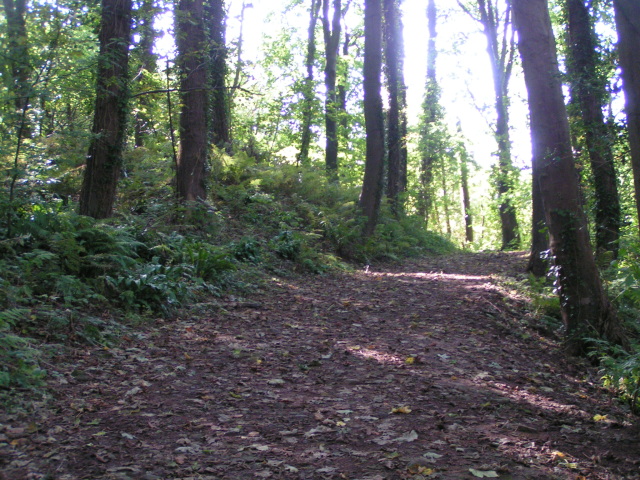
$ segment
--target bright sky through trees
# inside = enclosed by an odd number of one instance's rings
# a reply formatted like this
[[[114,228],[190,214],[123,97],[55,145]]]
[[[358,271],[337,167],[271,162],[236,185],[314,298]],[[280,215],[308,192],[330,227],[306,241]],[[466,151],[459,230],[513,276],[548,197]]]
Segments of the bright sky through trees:
[[[442,91],[442,101],[453,132],[457,121],[461,122],[463,132],[470,142],[469,147],[476,161],[485,168],[496,162],[492,154],[497,148],[489,128],[489,122],[494,118],[492,73],[486,49],[486,41],[479,25],[460,10],[453,0],[439,2],[439,19],[437,45],[438,50],[437,71]],[[402,5],[405,36],[405,73],[408,90],[408,112],[410,124],[415,124],[420,113],[426,79],[426,62],[428,33],[425,0],[404,0]],[[243,36],[243,59],[257,61],[261,54],[264,35],[275,35],[285,23],[298,27],[300,38],[305,38],[308,19],[305,9],[300,8],[282,15],[288,0],[254,1],[251,8],[245,9],[245,22]],[[518,65],[514,70],[510,91],[515,165],[521,169],[530,165],[530,145],[523,80]],[[228,1],[227,42],[234,42],[238,39],[242,0]],[[165,35],[159,50],[166,52],[172,49],[171,35]],[[164,31],[171,29],[172,21],[169,16],[159,23]],[[321,34],[316,41],[321,42]]]

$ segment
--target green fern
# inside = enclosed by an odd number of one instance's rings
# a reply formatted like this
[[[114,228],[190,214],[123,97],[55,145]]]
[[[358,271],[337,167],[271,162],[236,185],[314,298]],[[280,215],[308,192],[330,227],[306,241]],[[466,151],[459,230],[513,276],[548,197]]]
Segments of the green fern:
[[[31,386],[39,384],[44,375],[44,371],[40,370],[37,361],[40,352],[31,346],[32,339],[19,336],[12,332],[12,328],[24,322],[30,315],[30,310],[25,308],[12,308],[0,312],[0,388],[7,388],[13,386]]]

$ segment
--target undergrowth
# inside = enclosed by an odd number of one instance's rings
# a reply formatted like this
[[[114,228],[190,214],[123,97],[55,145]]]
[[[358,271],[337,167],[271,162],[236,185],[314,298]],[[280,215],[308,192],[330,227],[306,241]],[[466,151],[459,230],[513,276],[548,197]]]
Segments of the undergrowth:
[[[57,200],[54,195],[24,196],[13,205],[2,204],[0,218],[7,219],[0,229],[0,390],[37,386],[45,376],[43,357],[53,344],[54,350],[83,344],[114,345],[133,318],[151,320],[158,316],[173,317],[184,309],[229,290],[239,294],[251,288],[269,273],[288,275],[292,272],[320,274],[329,270],[349,268],[348,262],[367,263],[382,259],[398,259],[406,256],[452,252],[455,246],[437,235],[424,230],[422,221],[409,215],[397,218],[383,207],[377,234],[366,239],[362,236],[363,220],[357,211],[357,189],[327,182],[323,171],[286,166],[269,167],[239,155],[220,170],[210,201],[189,205],[176,204],[172,197],[155,190],[143,199],[144,190],[133,180],[124,183],[115,217],[103,222],[76,214],[73,202]],[[11,237],[7,236],[7,222],[11,222]]]
[[[598,365],[601,384],[628,405],[634,414],[640,415],[640,324],[638,320],[640,316],[640,242],[625,242],[617,260],[611,261],[609,266],[603,272],[604,283],[630,340],[631,347],[627,350],[600,338],[586,338],[587,342],[591,345],[590,357],[594,363]],[[529,326],[552,334],[563,329],[561,318],[559,297],[555,291],[553,278],[537,278],[530,276],[524,287],[531,301],[532,316],[536,323]]]

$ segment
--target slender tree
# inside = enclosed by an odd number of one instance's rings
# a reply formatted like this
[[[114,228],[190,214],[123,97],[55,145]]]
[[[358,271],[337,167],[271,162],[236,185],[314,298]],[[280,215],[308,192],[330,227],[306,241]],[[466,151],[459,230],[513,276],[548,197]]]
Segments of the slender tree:
[[[210,106],[209,123],[209,132],[212,144],[231,153],[232,153],[230,131],[230,114],[229,97],[226,82],[227,73],[226,14],[224,0],[207,0],[205,7],[207,31],[209,44],[209,102]]]
[[[253,7],[252,3],[248,3],[244,0],[243,1],[239,18],[240,28],[236,48],[236,56],[234,78],[229,95],[229,100],[232,104],[235,96],[242,82],[242,72],[244,61],[242,57],[243,53],[244,39],[244,22],[246,10]]]
[[[384,18],[385,62],[389,101],[389,105],[387,117],[387,163],[388,168],[387,185],[387,195],[394,211],[397,215],[402,209],[400,202],[400,195],[406,188],[407,149],[406,142],[407,125],[406,114],[406,89],[403,71],[404,61],[403,29],[400,9],[398,0],[384,0]]]
[[[126,128],[126,120],[128,113],[128,66],[131,24],[131,15],[132,5],[131,0],[102,0],[101,23],[99,37],[100,50],[98,63],[96,97],[92,132],[93,136],[89,147],[80,196],[79,213],[96,218],[106,218],[111,216],[115,200],[117,183],[121,168]]]
[[[321,4],[321,0],[311,0],[311,4],[309,8],[309,17],[307,47],[307,53],[305,61],[306,75],[303,86],[302,132],[301,139],[301,146],[297,158],[298,164],[307,165],[309,162],[309,152],[312,135],[311,126],[312,126],[315,95],[314,86],[314,65],[316,53],[316,47],[315,32]]]
[[[337,92],[339,113],[339,124],[342,129],[343,136],[347,137],[348,133],[349,121],[347,109],[347,98],[349,78],[349,70],[348,66],[350,47],[352,46],[353,38],[345,19],[351,5],[352,0],[347,0],[343,3],[342,14],[344,35],[344,39],[342,45],[341,58],[338,59],[338,70],[340,74],[338,80]]]
[[[203,0],[180,0],[176,18],[176,40],[178,51],[177,64],[180,71],[180,86],[182,101],[182,109],[180,117],[180,149],[176,174],[178,199],[188,201],[204,200],[206,196],[206,176],[208,143],[207,138],[207,118],[208,106],[207,83],[207,41],[204,22],[205,17]]]
[[[134,51],[135,57],[138,61],[138,70],[134,78],[134,82],[144,84],[146,78],[157,72],[158,67],[157,62],[158,58],[153,49],[158,33],[153,26],[156,10],[153,0],[143,0],[137,11],[135,34],[139,35],[139,42]],[[149,95],[143,95],[137,98],[138,107],[134,114],[134,139],[136,147],[144,146],[145,139],[151,130],[151,120],[148,110],[151,106],[151,101]]]
[[[537,277],[542,277],[546,275],[548,268],[548,262],[545,253],[549,248],[549,242],[546,225],[542,196],[537,178],[537,173],[534,172],[532,177],[532,219],[531,242],[531,248],[526,271],[531,273]],[[537,167],[534,163],[533,168]]]
[[[17,114],[24,119],[20,128],[23,137],[29,137],[31,133],[24,114],[29,108],[31,92],[30,77],[32,69],[29,57],[29,42],[27,34],[25,17],[26,11],[26,0],[3,0],[4,9],[7,27],[6,31],[8,47],[6,59],[9,67],[8,71],[10,79],[10,90],[14,97],[14,104]]]
[[[614,342],[626,345],[626,340],[622,332],[618,318],[603,288],[590,244],[586,221],[580,201],[579,185],[574,163],[568,123],[547,0],[512,0],[514,17],[518,32],[518,45],[523,65],[528,96],[532,144],[533,148],[534,182],[538,182],[542,198],[557,278],[562,315],[567,331],[567,348],[570,353],[583,355],[588,349],[588,337],[600,336]]]
[[[326,95],[325,104],[326,166],[330,178],[337,179],[338,163],[338,147],[337,124],[338,102],[336,90],[337,68],[337,62],[340,44],[341,32],[341,0],[333,0],[333,14],[330,18],[330,0],[322,0],[322,20],[325,49],[325,79]]]
[[[457,146],[458,153],[460,161],[460,176],[463,205],[463,211],[465,223],[465,241],[468,243],[472,243],[474,239],[473,222],[471,207],[471,201],[469,185],[469,164],[471,163],[467,149],[463,141],[459,139]],[[460,122],[457,127],[459,136],[462,137],[462,132]]]
[[[381,90],[382,48],[382,0],[365,0],[365,19],[364,23],[365,37],[363,77],[364,101],[364,110],[366,129],[366,155],[365,168],[362,191],[360,196],[359,205],[366,218],[364,231],[365,237],[373,234],[377,223],[380,206],[384,168],[384,123]]]
[[[513,64],[515,48],[514,34],[511,25],[511,7],[509,3],[502,12],[498,0],[477,0],[478,12],[473,12],[459,0],[458,4],[473,18],[481,23],[487,42],[487,50],[490,60],[494,84],[494,106],[496,114],[495,135],[498,149],[497,187],[499,199],[499,209],[502,237],[502,249],[511,249],[520,247],[520,238],[516,210],[510,197],[513,187],[514,170],[512,161],[508,111],[509,101],[508,90]]]
[[[442,118],[442,110],[440,104],[440,87],[437,80],[436,71],[437,50],[436,46],[437,32],[437,9],[435,0],[428,0],[427,9],[427,17],[429,34],[427,52],[427,74],[420,135],[421,148],[420,179],[420,190],[418,208],[420,215],[428,222],[433,200],[430,192],[434,174],[434,165],[437,159],[437,154],[435,146],[436,128],[437,124]]]
[[[595,191],[596,248],[600,251],[611,251],[617,256],[620,227],[621,213],[610,131],[605,122],[602,107],[607,98],[606,79],[599,73],[598,65],[599,61],[596,49],[597,44],[591,15],[584,0],[566,0],[564,6],[567,19],[568,61],[567,60],[572,99],[580,109],[582,128],[590,161]]]
[[[636,205],[638,216],[638,225],[640,229],[640,53],[640,4],[635,0],[614,0],[615,19],[618,36],[618,46],[626,103],[626,112],[631,162],[634,180]]]

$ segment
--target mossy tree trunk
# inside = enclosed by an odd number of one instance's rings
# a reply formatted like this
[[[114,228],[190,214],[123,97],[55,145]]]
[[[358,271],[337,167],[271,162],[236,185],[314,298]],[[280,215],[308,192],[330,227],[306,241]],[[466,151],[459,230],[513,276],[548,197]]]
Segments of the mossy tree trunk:
[[[337,133],[338,119],[338,102],[336,86],[337,78],[337,63],[339,51],[341,34],[341,0],[333,0],[333,13],[330,17],[330,0],[322,0],[322,20],[325,49],[325,67],[324,71],[326,92],[325,105],[325,124],[326,146],[325,158],[327,171],[330,178],[335,181],[338,177],[338,137]]]
[[[618,36],[618,49],[626,102],[626,112],[631,162],[634,180],[636,205],[638,214],[638,225],[640,229],[640,3],[636,0],[614,0],[615,19]]]
[[[382,54],[382,0],[365,0],[365,40],[363,73],[364,105],[364,110],[366,129],[366,153],[365,170],[362,190],[359,201],[359,205],[366,219],[364,235],[368,236],[374,233],[378,218],[382,194],[384,165],[384,127],[383,108],[381,92]]]
[[[131,15],[132,5],[131,0],[103,0],[99,38],[100,50],[98,62],[96,97],[91,141],[88,152],[79,205],[79,213],[96,218],[106,218],[112,215],[118,180],[122,165],[122,155],[124,147],[129,98],[128,77],[128,67],[131,25]]]
[[[208,125],[207,116],[208,108],[207,81],[207,45],[204,22],[204,7],[203,0],[180,0],[176,18],[176,41],[178,49],[177,64],[179,68],[182,105],[180,120],[180,149],[176,174],[178,199],[186,201],[206,200],[206,180],[208,143],[207,139]]]
[[[567,21],[567,32],[568,54],[567,63],[572,99],[579,107],[581,119],[581,127],[589,157],[595,190],[595,211],[596,245],[598,252],[609,251],[617,257],[620,232],[621,210],[612,147],[612,140],[609,128],[606,124],[602,108],[607,97],[606,86],[607,79],[599,72],[597,46],[591,16],[588,8],[583,0],[565,0],[565,10]]]
[[[395,213],[399,214],[402,210],[400,198],[406,187],[407,152],[406,139],[407,130],[406,111],[406,89],[403,72],[404,62],[403,28],[400,9],[398,0],[384,0],[384,26],[385,62],[389,99],[389,107],[387,115],[387,164],[388,168],[387,185],[387,196]]]
[[[585,354],[590,347],[587,338],[601,337],[623,345],[628,345],[616,313],[604,291],[589,239],[586,220],[580,201],[578,178],[574,163],[568,123],[547,0],[512,0],[515,24],[518,30],[518,45],[523,64],[530,113],[533,156],[536,165],[534,173],[538,181],[549,231],[550,243],[558,285],[562,315],[567,331],[567,349],[572,354]]]

